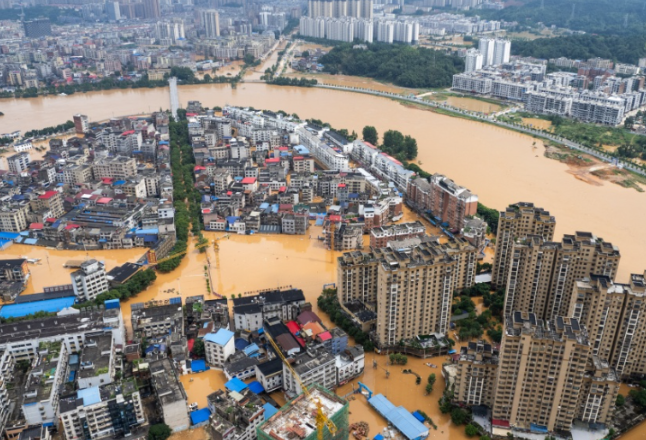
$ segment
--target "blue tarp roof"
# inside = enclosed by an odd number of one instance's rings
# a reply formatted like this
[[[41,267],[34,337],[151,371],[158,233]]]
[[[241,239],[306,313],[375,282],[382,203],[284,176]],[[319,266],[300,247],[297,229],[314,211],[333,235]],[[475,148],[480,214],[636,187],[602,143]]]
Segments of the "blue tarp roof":
[[[234,343],[236,350],[240,350],[239,351],[244,349],[250,344],[245,340],[240,338],[236,338],[238,339],[235,339]]]
[[[240,218],[237,216],[227,216],[226,219],[227,223],[232,224],[233,224]]]
[[[2,231],[4,232],[0,232],[0,239],[10,240],[14,240],[18,238],[21,235],[18,233],[10,232],[6,232]]]
[[[115,182],[114,181],[113,186],[118,186],[125,185],[126,183],[126,181],[124,180],[119,180]]]
[[[190,415],[191,419],[191,423],[192,425],[196,425],[204,422],[208,420],[211,414],[209,408],[204,408],[196,411],[191,412]]]
[[[416,418],[416,419],[423,423],[425,420],[425,418],[417,411],[416,411],[411,414]]]
[[[271,417],[277,413],[278,411],[275,407],[268,403],[264,403],[263,407],[265,411],[265,420],[269,419]]]
[[[369,403],[384,417],[400,431],[408,440],[413,440],[427,437],[429,433],[429,429],[425,425],[421,423],[407,410],[403,407],[395,407],[383,394],[378,394],[369,399]]]
[[[257,381],[253,381],[249,383],[248,386],[251,391],[256,394],[259,394],[265,391],[263,386]]]
[[[206,370],[206,365],[204,360],[192,360],[191,363],[191,369],[194,373],[197,372],[201,372]]]
[[[101,402],[100,390],[98,386],[88,388],[77,391],[77,398],[83,400],[83,406],[87,406]]]
[[[250,356],[255,353],[259,351],[259,347],[254,343],[252,343],[243,349],[243,350],[247,356]]]
[[[215,343],[219,345],[225,345],[234,335],[234,333],[226,329],[220,328],[217,333],[209,333],[204,336],[204,340],[206,341]]]
[[[381,434],[377,434],[374,438],[373,440],[383,440],[384,438]]]
[[[155,235],[159,234],[159,229],[157,228],[150,228],[148,229],[140,229],[136,231],[135,232],[136,235]]]
[[[74,296],[66,297],[32,302],[27,303],[4,305],[0,310],[0,317],[4,318],[17,317],[21,317],[41,311],[46,312],[53,313],[72,306],[76,299],[75,295]]]
[[[231,391],[241,392],[243,390],[247,388],[247,385],[238,378],[236,377],[225,383],[225,387]]]

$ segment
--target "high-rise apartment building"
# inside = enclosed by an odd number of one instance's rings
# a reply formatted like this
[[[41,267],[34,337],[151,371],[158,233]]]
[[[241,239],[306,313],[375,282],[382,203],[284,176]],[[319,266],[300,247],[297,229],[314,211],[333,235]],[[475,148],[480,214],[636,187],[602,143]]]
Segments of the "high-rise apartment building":
[[[508,40],[496,39],[494,45],[493,61],[492,65],[499,65],[510,62],[510,56],[511,42]]]
[[[321,17],[340,18],[347,17],[373,19],[373,0],[309,0],[308,5],[308,16],[311,18]]]
[[[468,49],[465,60],[465,73],[470,73],[482,69],[483,65],[483,55],[478,51],[474,49]]]
[[[44,36],[48,36],[52,35],[51,28],[51,23],[49,19],[45,18],[40,18],[32,20],[23,22],[24,31],[27,38],[39,38]]]
[[[492,287],[501,288],[506,286],[509,275],[509,265],[515,239],[521,239],[530,235],[538,235],[548,242],[553,239],[556,222],[554,217],[541,208],[535,207],[533,203],[520,202],[510,206],[500,214],[497,233],[496,247],[492,272]]]
[[[616,370],[618,377],[623,379],[640,378],[646,376],[646,321],[643,314],[646,295],[646,274],[632,274],[628,284],[614,283],[610,277],[602,275],[592,275],[577,282],[571,300],[569,313],[588,328],[592,354],[609,361],[610,366]]]
[[[160,4],[160,0],[143,0],[144,12],[144,18],[149,19],[153,19],[161,17]]]
[[[503,428],[513,427],[542,432],[570,431],[573,421],[579,419],[588,423],[605,424],[612,413],[619,386],[615,372],[605,361],[597,357],[590,357],[590,346],[586,330],[575,318],[558,317],[552,321],[543,321],[532,313],[515,311],[506,317],[499,357],[499,364],[494,394],[492,422],[494,427]]]
[[[454,385],[454,401],[469,406],[478,406],[482,405],[492,407],[494,398],[495,381],[499,362],[498,354],[494,352],[493,346],[489,343],[482,340],[477,342],[469,342],[467,346],[461,348],[460,354],[456,363],[456,373]]]
[[[552,319],[557,316],[568,316],[572,296],[576,281],[593,274],[602,274],[614,279],[617,271],[620,258],[619,249],[588,232],[576,232],[575,235],[565,235],[560,243],[545,241],[539,236],[529,236],[514,243],[512,247],[505,301],[505,313],[509,314],[514,310],[521,310],[536,314],[540,319]]]
[[[341,303],[357,300],[376,306],[377,316],[376,332],[378,345],[383,347],[396,345],[400,340],[431,333],[447,333],[449,324],[453,292],[472,285],[475,273],[476,257],[476,249],[463,239],[456,239],[444,244],[434,241],[423,242],[418,245],[403,249],[397,246],[374,249],[369,254],[359,251],[346,253],[338,259],[337,280],[337,295]]]
[[[105,11],[109,21],[117,21],[121,19],[120,7],[119,2],[113,1],[109,1],[105,3]]]
[[[478,51],[479,51],[483,58],[483,66],[488,66],[493,63],[494,47],[495,40],[487,38],[481,38],[479,41]]]
[[[205,10],[201,10],[200,13],[201,23],[205,31],[205,35],[207,39],[212,39],[216,38],[220,36],[219,15],[217,10],[211,9],[207,9]]]
[[[506,63],[510,61],[510,55],[511,43],[509,40],[484,38],[479,40],[479,44],[478,51],[483,55],[483,66],[498,65]]]

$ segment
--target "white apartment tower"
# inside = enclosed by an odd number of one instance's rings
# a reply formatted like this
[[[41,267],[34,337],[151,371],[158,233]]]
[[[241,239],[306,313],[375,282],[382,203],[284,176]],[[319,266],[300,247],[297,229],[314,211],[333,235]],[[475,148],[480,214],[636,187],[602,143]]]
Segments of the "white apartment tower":
[[[498,65],[510,62],[510,56],[511,42],[508,40],[496,39],[494,45],[493,61],[493,65]]]
[[[219,17],[218,11],[213,9],[208,9],[202,10],[200,12],[201,23],[205,30],[205,34],[207,39],[213,39],[220,36]]]
[[[494,46],[495,40],[493,39],[483,38],[479,40],[479,46],[478,50],[483,58],[483,66],[488,66],[493,64],[494,50]]]
[[[468,49],[465,60],[465,73],[470,73],[482,69],[483,65],[483,55],[478,51],[474,49]]]

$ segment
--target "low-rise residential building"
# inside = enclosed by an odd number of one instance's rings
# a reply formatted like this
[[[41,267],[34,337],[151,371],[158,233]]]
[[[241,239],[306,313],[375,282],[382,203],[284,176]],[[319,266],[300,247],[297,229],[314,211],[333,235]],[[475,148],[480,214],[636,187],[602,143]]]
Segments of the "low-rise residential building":
[[[109,291],[109,284],[106,273],[104,263],[93,259],[82,262],[79,270],[72,272],[71,277],[73,289],[76,296],[82,301],[89,301],[93,300],[100,294]]]
[[[334,389],[337,384],[336,357],[331,353],[323,349],[318,349],[311,348],[305,352],[295,356],[292,367],[299,377],[302,383],[308,387],[315,383],[320,385],[328,389]],[[290,396],[296,396],[302,393],[301,387],[286,366],[283,366],[283,388],[286,394]]]
[[[129,436],[139,427],[147,424],[140,395],[135,381],[131,379],[111,384],[83,389],[78,391],[70,396],[65,396],[60,399],[59,416],[65,436],[69,440],[77,439],[84,440],[97,440],[103,438],[115,436]]]
[[[161,360],[155,361],[149,364],[152,387],[156,396],[160,413],[165,423],[175,432],[183,431],[190,427],[190,421],[187,404],[187,397],[174,369],[170,360],[166,358]]]
[[[259,397],[247,388],[239,392],[218,390],[207,396],[208,406],[211,412],[209,427],[215,438],[223,440],[252,440],[256,439],[256,428],[265,421],[265,409],[262,402]]]
[[[216,333],[210,333],[204,336],[204,341],[206,360],[210,365],[222,368],[227,360],[235,353],[234,336],[233,332],[224,328],[220,328]]]
[[[79,369],[76,374],[79,389],[90,388],[109,384],[114,380],[116,363],[114,342],[111,333],[87,337],[80,356],[80,362]]]

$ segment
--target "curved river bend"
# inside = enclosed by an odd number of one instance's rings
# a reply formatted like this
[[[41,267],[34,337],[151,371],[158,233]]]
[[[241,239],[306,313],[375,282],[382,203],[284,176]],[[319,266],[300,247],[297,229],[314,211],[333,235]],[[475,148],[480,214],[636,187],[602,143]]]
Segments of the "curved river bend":
[[[617,281],[625,282],[630,273],[643,272],[646,267],[646,230],[643,226],[646,215],[646,195],[605,182],[600,188],[578,180],[566,172],[568,166],[542,157],[542,147],[532,148],[533,138],[493,126],[406,107],[394,101],[362,94],[313,88],[302,88],[243,83],[233,90],[229,84],[189,86],[179,87],[181,104],[197,99],[209,107],[228,104],[297,113],[301,118],[317,118],[338,127],[360,132],[364,125],[375,125],[380,134],[389,129],[397,129],[418,139],[420,164],[426,171],[443,173],[477,193],[485,205],[498,209],[516,201],[531,201],[551,211],[557,220],[556,237],[579,230],[589,231],[620,247],[622,258]],[[0,110],[6,114],[0,120],[0,132],[38,128],[59,124],[76,113],[85,113],[94,121],[127,114],[145,113],[169,107],[168,89],[158,89],[117,90],[67,96],[12,100],[0,100]]]

